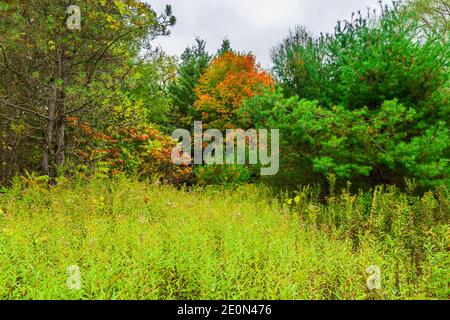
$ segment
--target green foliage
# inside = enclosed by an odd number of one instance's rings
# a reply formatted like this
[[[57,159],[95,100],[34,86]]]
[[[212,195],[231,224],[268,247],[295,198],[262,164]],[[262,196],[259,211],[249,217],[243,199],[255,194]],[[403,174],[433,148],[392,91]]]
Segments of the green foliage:
[[[243,165],[202,165],[204,166],[199,166],[194,169],[195,176],[197,184],[202,185],[225,185],[244,184],[250,182],[252,178],[253,174],[251,170],[247,166]]]
[[[151,46],[155,37],[168,35],[176,20],[169,5],[159,16],[145,0],[106,0],[78,2],[82,15],[82,30],[71,30],[66,26],[67,2],[52,0],[29,1],[13,0],[0,3],[0,183],[11,183],[0,189],[0,299],[445,299],[449,297],[450,144],[449,9],[448,0],[411,0],[388,7],[380,6],[381,12],[355,13],[349,21],[339,22],[334,33],[315,37],[302,27],[296,27],[272,52],[274,78],[259,67],[253,55],[235,52],[226,38],[214,58],[207,52],[205,42],[199,39],[182,53],[180,61]],[[205,128],[277,128],[281,134],[280,173],[274,177],[258,177],[259,165],[175,165],[170,157],[176,142],[166,134],[178,127],[190,130],[193,120],[203,120]],[[75,265],[81,269],[81,289],[67,289],[67,267]],[[381,268],[381,289],[369,290],[367,267],[375,265]],[[276,195],[256,178],[282,189],[298,190]]]
[[[66,131],[65,117],[82,116],[88,124],[106,127],[111,123],[112,110],[124,97],[122,90],[129,75],[133,73],[140,52],[155,37],[169,34],[167,29],[175,23],[170,6],[159,17],[145,1],[104,0],[78,3],[82,20],[81,30],[71,30],[66,26],[68,1],[44,0],[37,2],[17,0],[8,12],[0,10],[0,109],[3,123],[21,123],[24,128],[7,138],[9,144],[18,141],[14,151],[10,150],[7,161],[9,179],[21,166],[16,159],[21,159],[27,155],[39,153],[41,156],[27,159],[28,169],[41,171],[48,175],[55,176],[65,164],[69,152],[77,147],[65,144],[70,138]]]
[[[333,104],[342,104],[351,109],[366,107],[377,108],[386,100],[398,99],[401,103],[410,106],[414,105],[423,109],[423,113],[439,112],[431,109],[429,105],[433,93],[440,89],[449,80],[447,68],[449,63],[450,49],[443,41],[442,35],[431,34],[421,39],[418,24],[407,15],[402,14],[398,7],[390,9],[384,9],[379,19],[370,16],[366,18],[361,15],[354,17],[352,21],[346,22],[344,26],[338,25],[334,36],[328,39],[326,45],[328,52],[329,62],[326,69],[330,77],[330,85],[336,88],[331,96]]]
[[[446,39],[441,33],[422,34],[418,22],[405,12],[402,6],[397,5],[392,8],[381,7],[381,16],[369,12],[366,17],[360,12],[353,14],[351,21],[339,22],[333,35],[323,35],[315,40],[303,27],[298,27],[273,51],[274,73],[287,96],[297,95],[301,98],[318,101],[325,106],[341,104],[353,109],[365,107],[377,108],[386,100],[398,99],[402,103],[408,105],[417,105],[424,108],[432,101],[433,94],[448,84],[448,67],[450,54]]]
[[[224,55],[224,54],[229,52],[233,52],[231,45],[231,41],[227,38],[224,38],[221,45],[221,48],[218,50],[217,55],[218,56]]]
[[[159,125],[163,128],[167,128],[171,121],[171,115],[173,111],[172,101],[169,95],[169,89],[174,81],[177,70],[176,61],[175,57],[167,56],[163,51],[156,51],[149,59],[142,61],[134,68],[134,72],[128,79],[128,85],[122,90],[124,96],[129,97],[132,104],[138,106],[137,113],[142,112],[144,117],[140,119],[142,123],[149,123]]]
[[[323,43],[319,41],[314,40],[312,35],[303,27],[297,26],[279,45],[272,50],[273,73],[287,96],[297,95],[302,98],[309,99],[323,99],[326,95],[326,85],[324,77],[325,70],[322,70],[323,53],[322,51]]]
[[[407,13],[412,15],[420,24],[423,29],[426,33],[430,32],[435,33],[444,33],[444,35],[448,36],[450,28],[450,3],[446,0],[408,0],[408,5],[406,9]]]
[[[194,107],[194,105],[196,98],[195,90],[200,78],[208,66],[211,60],[211,57],[206,50],[206,42],[196,37],[196,43],[194,46],[186,48],[181,57],[181,62],[178,68],[178,76],[174,82],[173,81],[169,87],[169,91],[177,114],[176,125],[188,129],[192,126],[193,121],[198,119],[198,115]]]
[[[289,158],[291,153],[305,157],[314,171],[325,176],[332,172],[342,179],[362,178],[371,184],[384,183],[393,183],[402,185],[404,177],[414,177],[421,186],[426,187],[443,184],[450,185],[449,156],[450,137],[447,123],[442,120],[426,124],[422,114],[413,108],[407,108],[396,100],[386,101],[377,109],[362,108],[354,110],[350,110],[342,106],[336,106],[331,109],[320,107],[316,101],[300,100],[296,97],[284,99],[281,91],[272,94],[268,93],[263,97],[257,96],[246,103],[245,111],[261,126],[279,128],[282,133],[282,142],[284,149],[284,156]],[[304,165],[303,161],[296,165]]]
[[[287,195],[278,201],[270,196],[266,189],[250,185],[230,188],[195,188],[187,192],[167,186],[158,186],[117,177],[117,179],[72,183],[60,178],[57,186],[51,187],[31,179],[19,182],[0,196],[0,298],[7,299],[328,299],[447,299],[449,294],[448,281],[448,264],[449,200],[447,190],[430,192],[421,197],[403,194],[392,188],[379,187],[370,193],[351,194],[345,190],[329,198],[326,203],[320,202],[314,189],[302,189],[291,197]],[[366,270],[372,264],[381,268],[381,289],[370,291],[367,287],[368,274]],[[74,265],[80,268],[81,290],[71,290],[66,287],[68,267]]]
[[[329,173],[335,174],[342,182],[348,179],[359,181],[366,187],[381,183],[403,184],[405,178],[416,178],[420,186],[427,188],[436,185],[450,185],[449,80],[448,66],[450,54],[449,47],[439,33],[422,34],[418,23],[398,5],[392,8],[382,7],[381,16],[374,16],[370,12],[366,18],[360,13],[352,16],[352,20],[338,24],[334,36],[326,35],[314,41],[304,29],[298,27],[274,52],[275,73],[283,90],[276,93],[267,92],[264,97],[256,96],[247,102],[244,110],[259,127],[281,128],[287,166],[283,169],[300,168],[299,175],[311,169],[320,174],[319,179],[312,179],[308,175],[302,178],[304,184],[320,181]]]

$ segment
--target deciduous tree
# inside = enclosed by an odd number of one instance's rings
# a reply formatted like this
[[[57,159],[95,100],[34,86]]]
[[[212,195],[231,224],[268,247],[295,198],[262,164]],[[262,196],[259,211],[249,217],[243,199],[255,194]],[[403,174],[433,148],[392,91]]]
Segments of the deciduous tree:
[[[196,110],[200,113],[201,119],[207,126],[219,129],[223,129],[243,126],[243,120],[238,112],[243,103],[244,99],[249,98],[257,94],[261,94],[265,89],[273,86],[274,82],[271,76],[260,68],[252,54],[240,54],[229,51],[221,55],[216,57],[211,63],[201,78],[196,89],[197,100],[195,103]]]
[[[51,0],[27,1],[17,0],[13,6],[3,3],[0,10],[0,107],[2,119],[11,125],[19,126],[15,132],[16,138],[3,141],[7,143],[26,143],[29,150],[39,149],[43,173],[53,175],[66,164],[66,156],[69,149],[66,143],[66,117],[76,115],[99,120],[111,113],[106,109],[113,106],[118,87],[123,83],[133,68],[138,54],[143,45],[158,36],[167,34],[169,27],[176,22],[169,5],[165,13],[159,16],[145,1],[129,0],[105,0],[80,2],[81,22],[81,30],[71,30],[65,23],[70,14],[66,10],[72,2]],[[37,169],[36,165],[29,169]]]

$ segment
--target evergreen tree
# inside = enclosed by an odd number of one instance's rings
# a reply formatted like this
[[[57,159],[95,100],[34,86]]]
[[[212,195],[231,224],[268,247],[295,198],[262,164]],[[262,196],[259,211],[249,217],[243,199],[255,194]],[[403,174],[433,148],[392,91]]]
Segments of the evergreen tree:
[[[196,97],[194,90],[197,85],[200,78],[203,73],[208,66],[212,58],[206,50],[206,42],[200,38],[196,38],[196,43],[192,46],[185,49],[181,56],[181,62],[179,67],[177,80],[170,85],[169,89],[176,112],[177,120],[177,125],[188,128],[194,119],[195,121],[196,113],[194,107],[193,107]]]
[[[227,38],[225,38],[222,42],[221,48],[218,50],[217,55],[220,56],[226,53],[231,51],[232,53],[231,44],[231,43],[229,39]]]
[[[323,73],[321,66],[323,60],[320,43],[304,26],[297,26],[294,30],[290,31],[288,36],[276,47],[272,49],[272,55],[273,67],[272,72],[287,96],[292,96],[297,95],[301,98],[322,100],[325,91],[323,85]]]

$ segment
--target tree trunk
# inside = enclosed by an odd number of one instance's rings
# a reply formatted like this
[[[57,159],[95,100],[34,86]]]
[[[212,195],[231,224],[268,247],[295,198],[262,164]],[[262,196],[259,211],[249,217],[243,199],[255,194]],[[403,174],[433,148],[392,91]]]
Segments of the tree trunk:
[[[51,177],[52,172],[51,171],[52,163],[51,163],[53,151],[53,140],[55,120],[57,91],[56,86],[54,86],[52,96],[48,104],[48,112],[47,117],[48,115],[47,125],[44,132],[45,140],[44,140],[42,164],[44,173]]]
[[[57,169],[65,165],[65,121],[64,116],[60,116],[60,119],[58,120],[57,127],[57,149],[55,157],[55,161],[56,167]]]

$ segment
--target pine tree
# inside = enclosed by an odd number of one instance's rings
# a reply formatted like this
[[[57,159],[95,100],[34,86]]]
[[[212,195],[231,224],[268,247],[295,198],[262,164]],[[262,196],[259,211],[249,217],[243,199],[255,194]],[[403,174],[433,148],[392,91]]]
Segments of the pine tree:
[[[212,58],[206,50],[206,42],[200,38],[196,38],[196,43],[192,46],[185,49],[181,56],[181,62],[179,66],[177,80],[168,88],[176,111],[176,126],[181,127],[189,128],[190,124],[196,119],[196,112],[193,106],[196,99],[196,96],[194,90],[197,85],[200,78],[203,73],[208,66]]]
[[[229,39],[225,37],[222,43],[221,48],[218,50],[217,55],[220,56],[228,52],[233,51],[231,48],[231,43]]]

